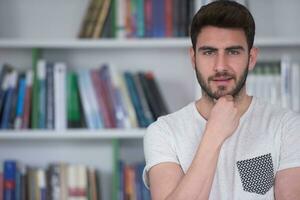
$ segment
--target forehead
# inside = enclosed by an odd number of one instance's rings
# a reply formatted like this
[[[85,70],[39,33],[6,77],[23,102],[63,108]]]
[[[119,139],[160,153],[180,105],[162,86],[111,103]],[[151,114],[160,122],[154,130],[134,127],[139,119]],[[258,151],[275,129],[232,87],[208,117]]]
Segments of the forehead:
[[[231,46],[239,45],[244,47],[246,50],[247,46],[247,41],[246,36],[243,30],[243,29],[226,28],[222,28],[211,26],[207,26],[203,28],[202,28],[200,33],[198,34],[196,47],[205,46],[210,46],[218,48],[225,48]]]

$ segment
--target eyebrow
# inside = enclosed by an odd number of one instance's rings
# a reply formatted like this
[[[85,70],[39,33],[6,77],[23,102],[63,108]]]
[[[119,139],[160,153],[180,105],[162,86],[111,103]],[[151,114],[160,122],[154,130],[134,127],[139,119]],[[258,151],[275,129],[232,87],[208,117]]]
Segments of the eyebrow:
[[[198,48],[198,51],[204,51],[208,50],[213,51],[217,51],[218,49],[214,47],[208,46],[202,46]],[[239,45],[235,45],[237,46],[232,46],[225,48],[226,51],[235,50],[240,50],[245,51],[244,47],[243,47]]]

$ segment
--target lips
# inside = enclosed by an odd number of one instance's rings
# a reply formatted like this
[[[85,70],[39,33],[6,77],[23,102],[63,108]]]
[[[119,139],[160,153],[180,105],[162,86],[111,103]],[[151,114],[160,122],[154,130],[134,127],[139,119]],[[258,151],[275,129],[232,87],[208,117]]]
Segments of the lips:
[[[219,78],[214,78],[213,81],[227,81],[233,78],[231,77],[217,77]]]

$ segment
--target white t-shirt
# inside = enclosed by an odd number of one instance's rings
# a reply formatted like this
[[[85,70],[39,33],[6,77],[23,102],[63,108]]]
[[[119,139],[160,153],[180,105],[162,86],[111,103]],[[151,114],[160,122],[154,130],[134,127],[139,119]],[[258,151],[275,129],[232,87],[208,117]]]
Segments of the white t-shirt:
[[[300,116],[293,112],[266,103],[254,97],[248,109],[241,118],[239,125],[235,133],[224,142],[221,149],[214,179],[209,200],[245,200],[274,199],[274,178],[279,170],[300,166]],[[186,173],[193,159],[203,134],[204,129],[207,121],[199,114],[194,101],[188,105],[177,112],[161,117],[155,122],[149,126],[148,130],[144,138],[144,147],[146,163],[143,177],[145,185],[149,187],[148,182],[147,173],[151,167],[163,162],[173,162],[180,165],[184,173]]]

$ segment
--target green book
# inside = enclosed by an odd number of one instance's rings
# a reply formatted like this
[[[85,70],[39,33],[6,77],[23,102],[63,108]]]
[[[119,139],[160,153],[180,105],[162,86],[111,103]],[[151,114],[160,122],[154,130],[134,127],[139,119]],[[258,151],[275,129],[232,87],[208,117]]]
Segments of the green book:
[[[39,118],[38,120],[39,112],[39,86],[37,76],[37,63],[40,56],[40,50],[38,49],[33,49],[32,52],[32,62],[33,74],[32,97],[32,111],[31,124],[31,128],[33,129],[37,129],[39,125]]]
[[[68,127],[71,128],[77,128],[81,127],[81,114],[80,105],[79,92],[77,82],[77,76],[75,72],[68,72],[67,75],[67,113]]]

